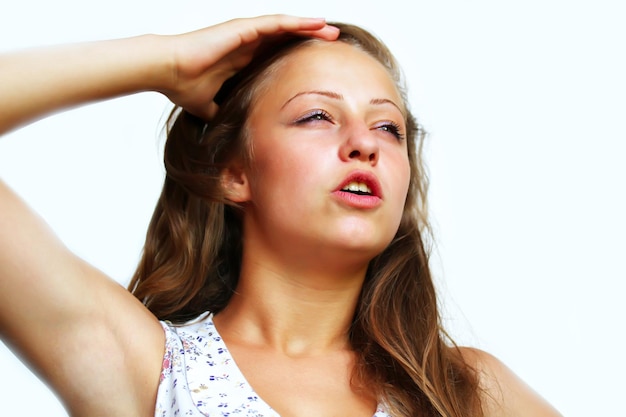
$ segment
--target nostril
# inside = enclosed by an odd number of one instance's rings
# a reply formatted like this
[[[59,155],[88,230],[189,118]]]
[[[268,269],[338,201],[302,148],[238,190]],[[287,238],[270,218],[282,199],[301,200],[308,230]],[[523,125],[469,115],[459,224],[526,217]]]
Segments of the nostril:
[[[358,158],[360,156],[360,152],[357,150],[353,150],[349,155],[350,158]]]
[[[375,160],[376,156],[374,153],[371,153],[369,156],[369,160],[370,162]]]

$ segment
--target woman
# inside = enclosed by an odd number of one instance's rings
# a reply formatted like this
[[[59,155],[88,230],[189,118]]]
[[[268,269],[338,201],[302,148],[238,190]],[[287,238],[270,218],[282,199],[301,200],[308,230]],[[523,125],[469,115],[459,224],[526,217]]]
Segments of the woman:
[[[149,229],[143,257],[128,292],[66,250],[6,186],[1,187],[0,262],[1,285],[0,326],[4,338],[55,389],[72,415],[282,415],[414,416],[419,415],[552,416],[559,415],[496,360],[484,352],[448,345],[440,325],[425,245],[425,179],[419,163],[419,133],[403,91],[398,69],[386,48],[367,33],[348,25],[328,26],[323,20],[276,16],[236,20],[180,36],[147,36],[15,54],[2,58],[3,112],[0,122],[2,132],[69,106],[141,91],[160,91],[181,108],[170,117],[165,155],[167,178]],[[25,78],[23,74],[30,68],[46,68]]]

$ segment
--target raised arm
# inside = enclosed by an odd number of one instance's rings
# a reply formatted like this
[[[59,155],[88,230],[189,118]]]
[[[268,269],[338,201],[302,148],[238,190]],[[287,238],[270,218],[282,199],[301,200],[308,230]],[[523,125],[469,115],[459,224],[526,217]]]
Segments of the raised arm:
[[[213,110],[212,99],[222,82],[248,62],[258,44],[264,37],[286,32],[294,32],[330,40],[337,38],[338,31],[319,19],[309,19],[275,15],[244,19],[238,19],[182,35],[168,36],[148,35],[131,38],[29,50],[0,56],[0,106],[3,110],[0,116],[0,134],[59,110],[93,101],[144,91],[156,91],[164,93],[175,103],[203,117],[209,117]]]
[[[0,336],[53,387],[73,415],[134,416],[152,414],[163,351],[163,333],[157,320],[127,291],[102,273],[70,253],[45,224],[9,187],[0,182]],[[86,103],[144,91],[157,91],[166,95],[174,102],[202,117],[209,117],[215,109],[212,98],[224,80],[248,62],[263,37],[289,31],[333,40],[338,34],[321,20],[279,16],[267,16],[253,19],[240,19],[186,34],[175,36],[148,35],[124,39],[31,50],[3,55],[0,59],[0,134],[56,112]]]

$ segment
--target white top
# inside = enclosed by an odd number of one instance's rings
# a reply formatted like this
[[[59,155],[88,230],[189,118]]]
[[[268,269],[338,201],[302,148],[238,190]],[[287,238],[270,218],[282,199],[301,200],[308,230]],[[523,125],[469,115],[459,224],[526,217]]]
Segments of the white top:
[[[234,417],[281,417],[257,395],[240,371],[215,327],[212,318],[212,314],[206,313],[183,325],[173,325],[168,322],[161,322],[166,334],[166,346],[156,403],[155,417],[185,416]],[[383,407],[379,405],[373,417],[391,417],[385,411]]]

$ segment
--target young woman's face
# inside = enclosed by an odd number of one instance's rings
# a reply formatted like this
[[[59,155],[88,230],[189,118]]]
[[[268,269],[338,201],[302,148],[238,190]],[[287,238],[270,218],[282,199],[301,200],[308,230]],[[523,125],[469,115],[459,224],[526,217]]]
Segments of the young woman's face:
[[[247,123],[253,150],[253,161],[248,174],[250,194],[244,217],[244,238],[262,242],[263,247],[295,256],[317,256],[326,252],[344,256],[357,254],[369,260],[387,246],[397,231],[402,214],[410,177],[403,103],[393,81],[383,66],[370,56],[354,47],[338,42],[319,42],[296,51],[287,57],[265,83],[254,103]]]

